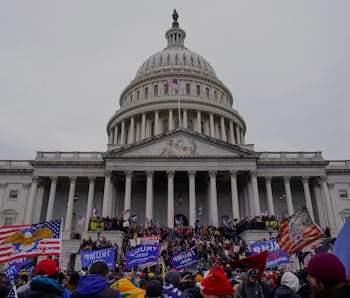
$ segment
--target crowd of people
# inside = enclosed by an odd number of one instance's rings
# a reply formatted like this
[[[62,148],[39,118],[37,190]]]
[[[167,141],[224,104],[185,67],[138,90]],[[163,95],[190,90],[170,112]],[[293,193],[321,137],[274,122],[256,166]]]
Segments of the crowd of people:
[[[34,269],[34,276],[25,280],[24,276],[16,277],[15,281],[19,298],[36,297],[61,297],[70,298],[113,297],[120,298],[124,297],[135,298],[151,297],[178,298],[201,298],[266,298],[270,297],[279,298],[317,298],[350,297],[350,284],[347,279],[345,267],[337,257],[330,253],[319,253],[312,257],[306,270],[301,270],[295,274],[289,271],[264,272],[260,280],[257,270],[253,268],[245,272],[241,272],[239,276],[234,278],[229,278],[230,268],[219,265],[215,265],[204,273],[172,270],[163,274],[149,271],[148,273],[130,271],[125,273],[121,276],[110,271],[106,263],[99,261],[92,264],[87,272],[71,272],[65,275],[61,273],[58,263],[54,260],[49,258],[41,260]],[[1,275],[0,284],[0,297],[8,297],[11,289],[7,278]]]

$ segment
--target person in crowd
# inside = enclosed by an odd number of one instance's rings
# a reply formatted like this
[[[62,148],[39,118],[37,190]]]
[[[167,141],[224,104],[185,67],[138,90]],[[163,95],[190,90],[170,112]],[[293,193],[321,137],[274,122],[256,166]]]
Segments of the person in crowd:
[[[190,282],[191,280],[188,274],[183,277],[181,277],[181,273],[178,271],[170,271],[165,274],[163,289],[164,298],[165,297],[170,297],[177,298],[181,297],[182,292],[181,289],[181,284]]]
[[[232,297],[233,293],[233,288],[229,280],[225,274],[225,272],[221,266],[217,265],[217,266],[213,267],[206,276],[201,283],[201,287],[202,293],[204,298],[214,298],[223,297],[227,298]]]
[[[146,298],[158,298],[162,297],[163,293],[162,283],[158,280],[154,279],[156,280],[152,280],[147,284],[146,289]]]
[[[281,281],[281,285],[276,289],[274,298],[300,298],[300,295],[296,293],[298,291],[299,287],[299,281],[298,277],[291,272],[285,272],[282,276]]]
[[[308,275],[307,278],[311,285],[314,298],[326,298],[340,297],[338,298],[346,297],[350,297],[350,285],[346,278],[346,271],[344,266],[337,256],[336,256],[331,253],[322,252],[312,257],[307,267],[307,271]]]
[[[299,294],[301,298],[310,298],[312,292],[310,283],[308,282],[307,278],[307,274],[306,270],[302,269],[298,271],[297,276],[299,279],[300,287],[297,293]]]
[[[1,278],[0,281],[0,298],[4,298],[7,297],[8,293],[9,293],[11,288],[7,281],[6,280]]]
[[[78,283],[80,279],[80,276],[78,272],[77,271],[73,271],[69,273],[68,273],[66,277],[66,287],[69,291],[73,292],[77,287]]]
[[[108,283],[106,279],[108,275],[109,271],[108,267],[106,263],[101,261],[97,261],[91,265],[90,269],[88,274],[80,278],[78,285],[74,292],[72,293],[71,298],[80,298],[86,297],[105,298],[110,297],[121,298],[121,296],[117,290],[111,288]]]
[[[44,297],[42,298],[50,297],[54,298],[59,297],[67,297],[67,293],[64,293],[64,290],[59,282],[57,281],[58,279],[59,268],[57,262],[49,258],[48,258],[39,262],[36,266],[34,272],[35,275],[30,282],[26,288],[22,291],[18,291],[18,298],[25,298]]]
[[[234,296],[236,298],[265,298],[263,289],[257,279],[258,275],[257,270],[253,269],[249,269],[247,273],[247,278],[236,290]]]

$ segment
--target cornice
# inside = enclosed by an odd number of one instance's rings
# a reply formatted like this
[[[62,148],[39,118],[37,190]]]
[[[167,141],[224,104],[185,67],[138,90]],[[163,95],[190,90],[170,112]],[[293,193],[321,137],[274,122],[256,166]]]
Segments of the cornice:
[[[306,166],[323,167],[327,166],[328,162],[327,161],[303,160],[279,160],[269,161],[263,160],[265,161],[257,160],[257,166],[279,167],[284,166]]]
[[[63,167],[69,167],[73,166],[80,167],[78,166],[84,167],[88,166],[95,167],[102,167],[106,164],[105,163],[102,159],[102,161],[77,161],[57,160],[53,161],[49,160],[44,160],[46,161],[36,161],[32,162],[32,165],[36,167],[56,166]]]

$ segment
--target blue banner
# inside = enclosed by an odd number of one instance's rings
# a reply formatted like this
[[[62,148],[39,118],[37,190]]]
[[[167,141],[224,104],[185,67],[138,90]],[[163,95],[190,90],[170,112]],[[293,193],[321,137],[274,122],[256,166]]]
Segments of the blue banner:
[[[126,258],[125,267],[126,269],[146,263],[151,262],[156,262],[158,261],[159,249],[159,245],[144,245],[136,248],[127,252],[126,254]]]
[[[174,268],[178,270],[188,267],[198,262],[198,259],[195,253],[195,251],[191,250],[187,251],[184,251],[177,253],[172,256],[171,255],[171,260],[172,268]]]
[[[9,280],[13,280],[15,275],[19,273],[23,268],[24,266],[28,264],[29,261],[27,257],[23,257],[25,258],[21,258],[13,260],[9,262],[7,267],[3,269],[3,271],[5,274],[9,279]]]
[[[102,261],[106,263],[107,264],[109,269],[113,270],[115,266],[114,255],[115,251],[114,248],[107,248],[109,249],[97,250],[82,250],[81,253],[81,262],[83,267],[87,267],[92,264],[98,261]]]
[[[265,250],[269,250],[269,254],[266,263],[266,269],[277,267],[282,264],[285,264],[290,263],[290,255],[279,247],[278,243],[277,243],[276,239],[271,239],[273,240],[262,241],[252,242],[250,245],[250,249],[253,254],[259,253]]]

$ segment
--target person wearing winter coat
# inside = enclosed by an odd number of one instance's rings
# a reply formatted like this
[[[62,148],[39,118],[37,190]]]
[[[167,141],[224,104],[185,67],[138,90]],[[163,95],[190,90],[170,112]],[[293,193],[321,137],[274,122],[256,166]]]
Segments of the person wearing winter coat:
[[[101,261],[98,261],[92,264],[88,274],[80,278],[78,285],[74,292],[72,293],[71,298],[82,298],[86,297],[103,298],[121,298],[121,296],[117,290],[111,288],[109,284],[106,279],[108,275],[109,271],[108,267],[106,263]]]
[[[299,287],[299,280],[297,276],[290,272],[285,272],[282,277],[281,280],[281,284],[276,290],[274,298],[300,298],[300,295],[296,293],[298,291]]]
[[[234,294],[234,298],[268,298],[264,296],[264,291],[261,285],[257,280],[258,276],[257,271],[254,269],[249,269],[247,273],[248,276],[239,287],[235,290]]]

